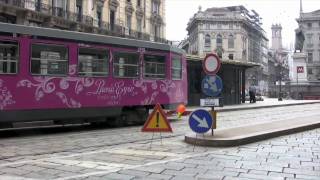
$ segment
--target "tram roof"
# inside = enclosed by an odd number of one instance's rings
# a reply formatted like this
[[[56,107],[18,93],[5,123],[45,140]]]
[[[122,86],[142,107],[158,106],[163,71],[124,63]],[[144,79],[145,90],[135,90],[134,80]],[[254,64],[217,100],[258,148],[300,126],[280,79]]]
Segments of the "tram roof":
[[[257,66],[261,66],[261,64],[252,62],[245,62],[237,60],[224,60],[224,58],[221,62],[222,64],[231,65],[240,66],[248,68]],[[200,61],[204,60],[205,57],[203,57],[192,55],[186,55],[187,62],[188,61]]]
[[[51,28],[37,27],[23,25],[4,23],[0,23],[0,32],[23,34],[29,35],[46,37],[64,39],[72,40],[89,42],[96,43],[101,43],[117,45],[128,46],[142,48],[147,48],[159,50],[170,51],[182,54],[185,54],[185,51],[181,49],[167,44],[147,41],[138,40],[112,36],[97,34],[87,33],[72,31],[56,29]]]

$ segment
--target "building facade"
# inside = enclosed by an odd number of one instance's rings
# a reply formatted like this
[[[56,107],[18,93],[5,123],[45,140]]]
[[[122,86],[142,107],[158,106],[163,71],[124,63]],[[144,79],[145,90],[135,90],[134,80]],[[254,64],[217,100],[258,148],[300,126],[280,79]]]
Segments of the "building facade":
[[[246,85],[247,90],[252,85],[257,87],[259,91],[265,91],[267,87],[268,54],[268,40],[263,29],[261,27],[261,19],[258,13],[253,10],[249,12],[244,6],[229,6],[231,7],[213,8],[209,8],[203,12],[200,7],[199,10],[190,20],[187,26],[188,38],[180,45],[186,50],[188,54],[195,55],[202,57],[211,52],[216,52],[221,57],[222,61],[226,60],[255,63],[259,64],[260,66],[246,70]]]
[[[271,47],[268,53],[269,57],[269,86],[268,95],[271,97],[277,97],[281,99],[288,96],[290,94],[287,93],[289,88],[289,62],[288,64],[289,56],[289,50],[284,48],[282,45],[282,28],[281,24],[274,24],[271,26],[272,34],[272,38]]]
[[[271,26],[272,34],[272,42],[271,49],[278,50],[282,49],[282,28],[281,24],[274,24]]]
[[[18,24],[61,29],[85,32],[90,33],[94,33],[138,39],[150,41],[166,42],[165,37],[166,26],[165,21],[165,0],[0,0],[0,22],[4,22]]]
[[[299,26],[303,33],[305,37],[305,39],[302,52],[303,51],[307,56],[307,78],[310,83],[315,82],[316,82],[320,83],[320,10],[319,10],[307,13],[300,13],[300,18],[297,19]]]
[[[296,42],[295,51],[293,55],[293,73],[291,84],[291,91],[292,97],[299,99],[320,99],[320,10],[312,11],[314,12],[303,13],[302,8],[302,3],[300,0],[300,16],[297,20],[299,27],[296,31]],[[303,45],[301,48],[301,43]]]

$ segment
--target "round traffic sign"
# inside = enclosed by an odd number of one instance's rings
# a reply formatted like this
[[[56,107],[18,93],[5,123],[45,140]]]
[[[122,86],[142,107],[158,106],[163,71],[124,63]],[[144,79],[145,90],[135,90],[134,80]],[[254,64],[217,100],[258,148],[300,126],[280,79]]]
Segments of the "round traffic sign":
[[[213,122],[212,116],[211,115],[208,111],[201,109],[200,109],[191,113],[191,114],[189,117],[189,125],[192,131],[196,132],[197,133],[205,133],[211,129]]]
[[[202,89],[202,91],[205,95],[213,97],[217,96],[221,93],[223,89],[223,85],[222,80],[218,75],[206,75],[202,81],[201,87]]]
[[[203,62],[203,68],[206,74],[212,74],[210,75],[216,74],[219,70],[221,66],[221,62],[219,58],[216,54],[207,54]]]

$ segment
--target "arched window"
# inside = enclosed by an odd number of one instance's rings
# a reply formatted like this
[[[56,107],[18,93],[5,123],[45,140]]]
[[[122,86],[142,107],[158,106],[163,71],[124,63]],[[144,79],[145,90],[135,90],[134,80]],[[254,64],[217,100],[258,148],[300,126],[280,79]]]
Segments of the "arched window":
[[[216,45],[217,47],[221,47],[222,49],[222,35],[218,34],[216,40]]]
[[[230,48],[234,48],[234,37],[231,33],[228,38],[228,46],[229,50]]]
[[[206,35],[205,36],[205,47],[210,47],[211,45],[211,38],[209,34],[208,34]]]
[[[216,52],[219,57],[222,58],[223,49],[222,44],[222,35],[218,34],[216,40]]]

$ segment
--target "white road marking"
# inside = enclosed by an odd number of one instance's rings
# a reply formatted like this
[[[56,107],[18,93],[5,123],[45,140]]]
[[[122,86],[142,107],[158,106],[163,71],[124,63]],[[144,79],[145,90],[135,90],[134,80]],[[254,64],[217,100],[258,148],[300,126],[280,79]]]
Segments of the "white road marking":
[[[91,161],[75,160],[71,160],[57,159],[55,160],[50,160],[48,163],[58,163],[55,165],[60,166],[62,165],[67,166],[75,166],[87,168],[91,168],[104,170],[116,168],[122,167],[121,168],[129,166],[128,164],[114,163],[109,162]],[[43,164],[47,163],[46,162],[41,163]]]
[[[182,157],[166,160],[162,160],[148,163],[141,165],[130,165],[124,168],[117,168],[111,169],[107,171],[99,171],[82,174],[80,175],[72,176],[61,178],[55,179],[58,180],[68,180],[81,178],[98,175],[105,175],[111,173],[116,172],[120,170],[125,170],[138,168],[143,167],[160,164],[164,164],[170,162],[191,158],[201,156],[205,156],[215,151],[209,151],[211,152],[206,152],[197,154],[189,155],[185,155]]]
[[[55,157],[43,158],[35,160],[26,160],[14,162],[4,163],[5,164],[0,164],[0,167],[4,167],[9,166],[21,164],[36,163],[45,161],[49,161],[59,159],[70,158],[74,157],[91,155],[95,154],[104,153],[121,154],[132,155],[136,154],[137,155],[145,155],[162,156],[166,156],[175,157],[179,156],[179,154],[167,152],[154,151],[144,150],[123,150],[123,146],[121,149],[117,148],[118,149],[112,149],[112,148],[94,151],[92,151],[81,153],[72,154],[70,155],[60,156],[50,155]],[[125,147],[130,147],[130,145],[126,145]]]

